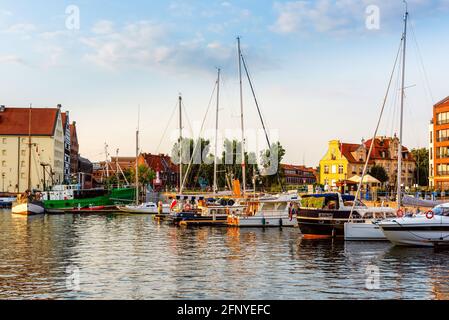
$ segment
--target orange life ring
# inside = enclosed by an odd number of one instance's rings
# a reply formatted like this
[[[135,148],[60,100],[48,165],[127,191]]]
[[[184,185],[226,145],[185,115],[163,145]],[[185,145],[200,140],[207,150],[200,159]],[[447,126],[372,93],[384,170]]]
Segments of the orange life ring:
[[[435,215],[433,211],[431,210],[430,210],[426,212],[426,218],[430,220],[433,219],[433,218]]]
[[[404,217],[404,213],[402,209],[398,209],[397,213],[397,217],[401,218]]]

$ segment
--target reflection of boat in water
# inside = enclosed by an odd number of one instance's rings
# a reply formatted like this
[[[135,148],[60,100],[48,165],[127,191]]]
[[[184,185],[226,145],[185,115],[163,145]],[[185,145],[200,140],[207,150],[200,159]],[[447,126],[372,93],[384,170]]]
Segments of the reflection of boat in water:
[[[361,221],[367,217],[372,217],[378,215],[384,215],[395,211],[387,207],[368,207],[360,201],[356,200],[354,196],[337,193],[328,193],[326,194],[315,194],[302,196],[301,205],[298,215],[298,224],[302,234],[306,238],[344,238],[344,224],[352,219]],[[354,210],[351,218],[351,212],[354,205]]]
[[[241,202],[245,206],[243,211],[240,212],[230,213],[227,220],[227,224],[230,226],[243,227],[293,227],[297,226],[296,213],[299,206],[299,198],[297,194],[284,194],[276,196],[270,196],[257,199],[248,199]]]
[[[425,214],[421,214],[416,216],[392,219],[381,221],[379,225],[387,238],[389,240],[395,245],[404,246],[424,246],[431,247],[445,245],[449,245],[449,204],[444,204],[436,207]]]

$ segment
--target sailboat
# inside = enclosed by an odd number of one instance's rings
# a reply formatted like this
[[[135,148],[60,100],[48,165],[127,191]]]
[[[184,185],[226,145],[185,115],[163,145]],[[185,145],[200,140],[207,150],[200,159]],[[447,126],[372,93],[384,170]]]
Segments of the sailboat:
[[[32,144],[31,135],[32,113],[32,107],[30,104],[29,113],[29,122],[28,145],[28,151],[29,155],[28,160],[28,186],[26,191],[22,194],[18,195],[16,201],[12,205],[12,213],[18,215],[23,215],[27,216],[32,215],[43,214],[45,211],[44,204],[41,200],[41,195],[38,193],[33,193],[31,190],[31,160]]]

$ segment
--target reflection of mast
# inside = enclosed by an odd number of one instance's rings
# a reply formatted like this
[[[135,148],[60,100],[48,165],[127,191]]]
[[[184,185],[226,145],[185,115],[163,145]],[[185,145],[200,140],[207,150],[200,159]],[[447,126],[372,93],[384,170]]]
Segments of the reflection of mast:
[[[398,150],[398,162],[397,185],[398,189],[397,194],[397,204],[399,210],[401,208],[402,200],[401,194],[402,190],[401,183],[402,185],[402,155],[403,133],[403,122],[404,96],[405,82],[406,60],[406,50],[407,30],[408,10],[406,1],[404,1],[406,7],[406,11],[404,19],[404,23],[403,46],[403,54],[402,77],[401,100],[400,123],[399,143]]]

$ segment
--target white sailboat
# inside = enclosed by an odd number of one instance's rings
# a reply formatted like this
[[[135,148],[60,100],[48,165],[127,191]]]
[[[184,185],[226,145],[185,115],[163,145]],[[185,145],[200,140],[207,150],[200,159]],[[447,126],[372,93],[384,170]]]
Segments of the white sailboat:
[[[401,176],[402,168],[403,116],[404,102],[406,50],[407,30],[408,12],[407,7],[404,19],[404,31],[401,39],[401,43],[391,75],[386,95],[385,96],[373,138],[368,154],[360,183],[357,191],[356,200],[359,196],[365,174],[366,175],[369,162],[373,149],[375,143],[374,143],[381,121],[394,75],[400,53],[401,45],[403,54],[402,63],[402,77],[401,100],[400,127],[400,133],[398,151],[398,168],[397,183],[398,187],[397,192],[398,212],[400,211],[402,200],[402,191],[401,186],[402,174]],[[345,240],[386,240],[388,239],[379,225],[381,221],[392,217],[392,213],[387,211],[379,215],[374,215],[360,219],[353,219],[354,206],[351,212],[351,218],[349,222],[345,223],[344,230],[345,236]]]
[[[25,215],[25,216],[41,214],[45,213],[45,209],[44,204],[41,200],[41,195],[38,193],[33,193],[31,190],[31,158],[32,146],[31,135],[32,113],[32,108],[30,104],[29,113],[29,123],[28,146],[28,153],[29,151],[28,160],[28,186],[26,191],[22,194],[18,195],[16,201],[12,205],[12,213],[16,215]]]

